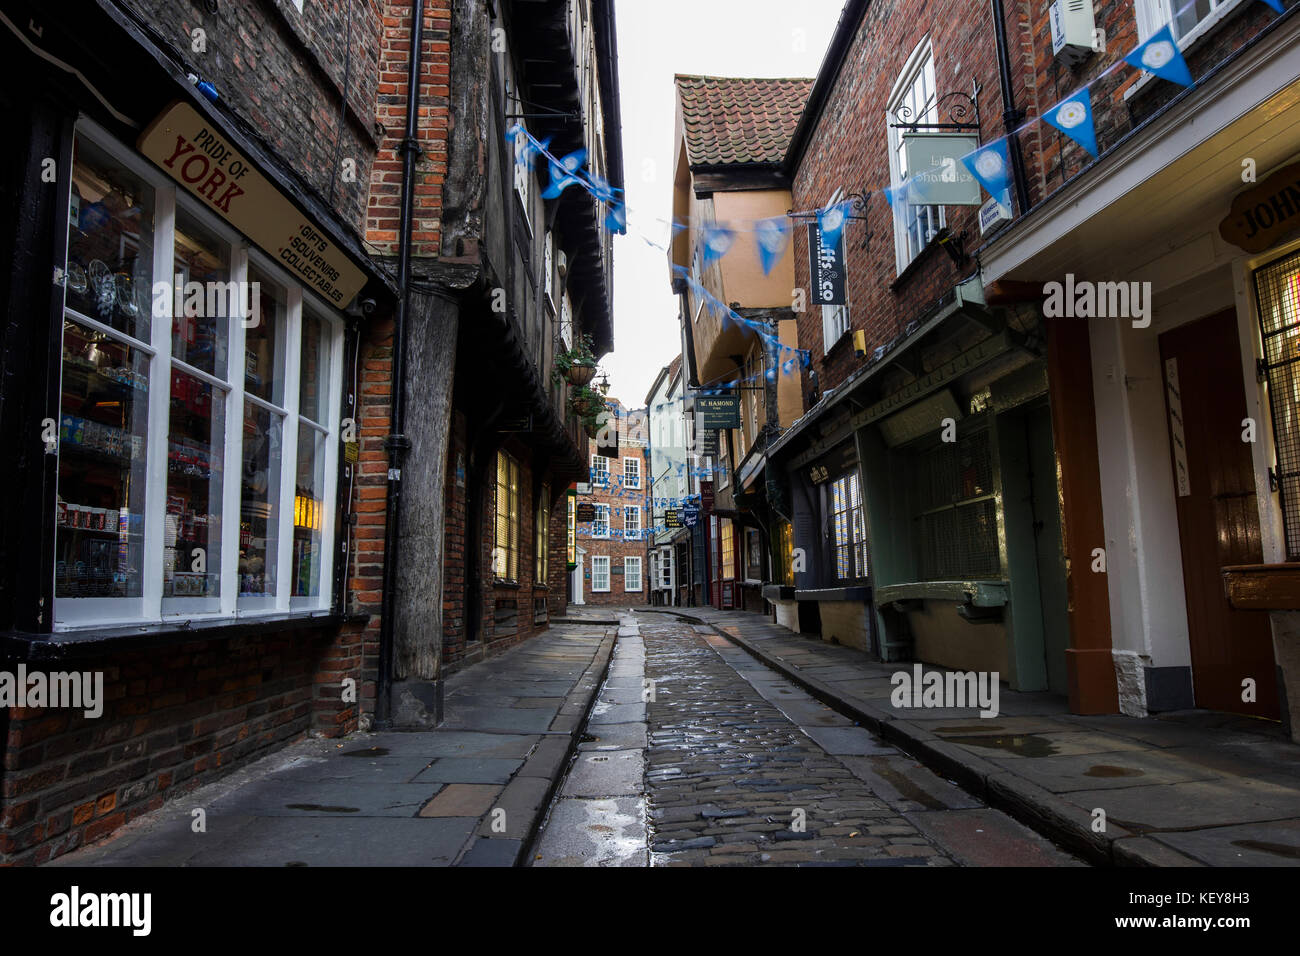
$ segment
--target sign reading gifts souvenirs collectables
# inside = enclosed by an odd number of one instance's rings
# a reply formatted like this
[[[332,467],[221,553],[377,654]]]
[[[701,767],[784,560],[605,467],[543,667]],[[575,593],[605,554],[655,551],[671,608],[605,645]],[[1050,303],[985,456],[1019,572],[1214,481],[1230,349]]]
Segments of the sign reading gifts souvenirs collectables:
[[[291,202],[189,104],[178,102],[171,105],[141,134],[137,148],[203,202],[334,306],[345,307],[364,286],[367,277]]]

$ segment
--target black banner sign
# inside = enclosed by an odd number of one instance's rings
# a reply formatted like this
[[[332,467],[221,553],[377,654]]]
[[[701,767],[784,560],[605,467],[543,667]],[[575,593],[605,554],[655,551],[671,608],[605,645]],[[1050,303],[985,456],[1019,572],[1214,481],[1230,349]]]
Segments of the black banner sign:
[[[842,305],[847,303],[846,286],[846,267],[843,231],[835,247],[824,246],[819,227],[815,222],[808,225],[808,237],[812,294],[812,303],[818,305]]]

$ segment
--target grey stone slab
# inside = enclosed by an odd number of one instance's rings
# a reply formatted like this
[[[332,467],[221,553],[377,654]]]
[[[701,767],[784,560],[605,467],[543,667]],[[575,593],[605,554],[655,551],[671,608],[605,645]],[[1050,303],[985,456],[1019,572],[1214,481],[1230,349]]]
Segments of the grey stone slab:
[[[1107,789],[1146,788],[1156,785],[1181,783],[1214,777],[1213,772],[1185,761],[1174,759],[1159,751],[1131,751],[1074,755],[1046,756],[1034,759],[1002,755],[995,749],[958,742],[959,747],[988,762],[1008,770],[1051,792],[1094,791]],[[969,740],[973,738],[955,738],[950,743]]]
[[[877,796],[899,810],[931,810],[980,808],[984,804],[961,788],[934,773],[911,757],[899,753],[894,755],[856,756],[842,756],[840,761],[857,777],[865,782]]]
[[[1152,834],[1151,838],[1213,866],[1243,866],[1300,867],[1300,818],[1191,831]]]
[[[350,780],[296,781],[272,777],[251,783],[212,802],[207,808],[209,818],[225,813],[263,817],[342,816],[373,817],[412,817],[441,788],[439,783],[400,783]]]
[[[543,732],[547,730],[555,712],[549,708],[541,709],[528,709],[488,707],[461,707],[448,709],[443,727],[453,729],[495,730],[517,732]]]
[[[603,723],[595,726],[589,725],[583,740],[579,745],[579,750],[612,750],[635,749],[643,750],[647,745],[647,724],[642,721],[616,724]]]
[[[924,711],[914,711],[907,719],[912,724],[941,737],[992,734],[998,735],[1011,734],[1086,733],[1086,729],[1053,718],[1001,715],[997,717],[955,721],[950,719],[932,718]],[[1130,749],[1123,746],[1110,749]]]
[[[432,765],[423,770],[414,778],[413,783],[439,782],[444,783],[506,783],[512,774],[522,766],[525,761],[515,758],[444,757],[435,759]]]
[[[622,704],[638,704],[644,702],[646,692],[644,684],[640,686],[629,688],[614,688],[606,687],[599,694],[598,702],[617,705]]]
[[[592,708],[589,723],[595,725],[644,722],[646,718],[646,704],[641,702],[628,704],[611,704],[598,701]]]
[[[1059,849],[1041,836],[1001,812],[985,808],[975,809],[905,813],[904,817],[941,848],[967,865],[980,866],[1053,867],[1068,866],[1085,866],[1083,862]]]
[[[411,866],[446,866],[456,859],[478,821],[464,818],[445,818],[440,820],[318,817],[302,818],[256,818],[225,840],[192,856],[188,866],[289,866],[294,865],[362,867]]]
[[[1214,779],[1167,785],[1142,786],[1111,790],[1074,791],[1062,794],[1065,800],[1089,811],[1098,807],[1105,809],[1109,820],[1119,826],[1136,833],[1146,833],[1154,829],[1175,829],[1226,826],[1236,824],[1296,818],[1300,812],[1295,790],[1264,781]]]
[[[526,839],[545,807],[547,794],[553,781],[538,777],[523,777],[515,776],[493,803],[492,811],[504,810],[504,817],[496,818],[495,812],[485,816],[479,825],[478,834],[491,838]],[[498,818],[504,822],[504,830],[494,830]]]
[[[479,837],[472,842],[469,848],[457,863],[461,866],[472,867],[511,867],[516,865],[523,848],[522,840],[498,839]]]
[[[581,751],[577,756],[563,785],[561,795],[571,797],[598,797],[639,796],[643,794],[645,769],[643,754],[640,750],[618,750],[614,751]]]
[[[896,748],[884,743],[864,728],[858,727],[827,727],[805,726],[801,724],[800,729],[817,743],[826,753],[840,755],[868,755],[879,754],[892,755],[898,752]]]
[[[644,797],[624,797],[611,799],[591,799],[561,798],[554,804],[532,861],[532,866],[598,866],[643,867],[648,865],[647,846],[646,805]]]
[[[282,769],[272,771],[275,779],[299,781],[305,785],[315,781],[340,780],[353,780],[361,782],[374,782],[409,783],[430,764],[432,759],[421,755],[401,755],[392,754],[381,757],[348,758],[336,756],[320,757],[300,757]]]

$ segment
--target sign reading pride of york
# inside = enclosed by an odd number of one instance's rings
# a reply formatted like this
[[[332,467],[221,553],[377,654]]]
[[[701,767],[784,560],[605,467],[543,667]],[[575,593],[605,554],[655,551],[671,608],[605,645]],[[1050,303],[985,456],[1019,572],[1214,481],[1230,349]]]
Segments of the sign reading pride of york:
[[[366,275],[340,252],[305,214],[270,182],[189,104],[178,102],[168,107],[141,135],[137,148],[198,198],[334,306],[345,307],[365,285]]]

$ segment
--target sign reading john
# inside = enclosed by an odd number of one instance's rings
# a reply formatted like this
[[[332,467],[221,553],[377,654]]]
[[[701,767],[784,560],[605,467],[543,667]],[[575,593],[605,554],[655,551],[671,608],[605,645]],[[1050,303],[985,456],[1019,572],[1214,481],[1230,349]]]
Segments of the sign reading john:
[[[1300,227],[1300,162],[1286,167],[1271,175],[1257,186],[1242,193],[1233,199],[1228,217],[1221,222],[1219,229],[1223,238],[1248,252],[1255,253],[1265,251],[1282,238]]]
[[[846,269],[844,249],[844,232],[841,232],[835,246],[825,245],[819,225],[815,222],[808,225],[808,239],[811,282],[814,302],[819,305],[842,305],[847,303],[846,292]]]
[[[718,395],[698,395],[695,400],[697,415],[697,427],[706,431],[740,427],[740,407],[739,394],[733,391]]]
[[[909,175],[908,203],[929,205],[959,205],[980,206],[983,202],[978,182],[960,159],[979,149],[979,138],[973,134],[957,133],[904,133],[903,140],[907,167]]]

